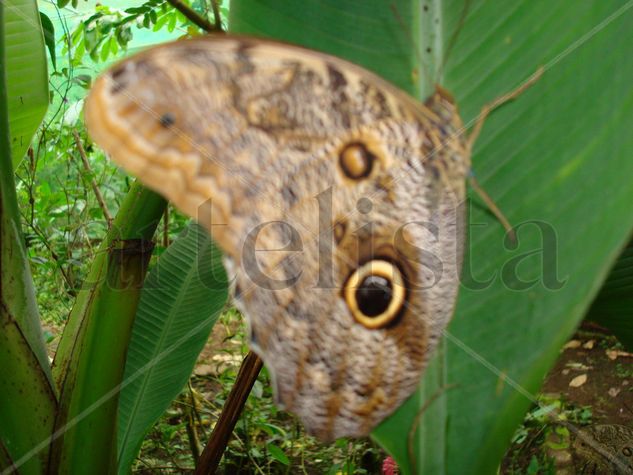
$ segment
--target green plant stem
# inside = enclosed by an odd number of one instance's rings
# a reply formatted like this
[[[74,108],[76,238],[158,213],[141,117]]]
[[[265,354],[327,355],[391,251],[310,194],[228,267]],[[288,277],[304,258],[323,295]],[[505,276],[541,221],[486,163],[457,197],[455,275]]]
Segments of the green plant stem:
[[[136,183],[131,188],[98,252],[88,277],[79,294],[63,333],[54,362],[53,373],[61,393],[59,414],[56,421],[56,432],[51,461],[51,470],[60,473],[93,473],[94,466],[103,467],[104,473],[116,473],[117,434],[116,429],[118,398],[121,387],[128,342],[152,248],[151,239],[166,206],[166,200]]]

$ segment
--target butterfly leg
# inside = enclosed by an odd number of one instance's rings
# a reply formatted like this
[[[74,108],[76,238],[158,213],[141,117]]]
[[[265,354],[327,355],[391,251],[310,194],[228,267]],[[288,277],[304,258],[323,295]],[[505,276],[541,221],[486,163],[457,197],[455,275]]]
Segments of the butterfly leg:
[[[514,90],[507,93],[499,97],[490,103],[484,105],[467,140],[468,149],[472,152],[474,144],[480,134],[485,121],[491,112],[502,105],[515,99],[540,79],[544,71],[543,67],[539,67],[535,73],[526,81]],[[502,225],[508,234],[512,242],[516,242],[516,235],[509,221],[493,200],[480,185],[471,170],[468,180],[470,185],[473,189],[480,197]]]
[[[543,67],[539,67],[534,74],[527,79],[524,83],[519,86],[514,90],[507,93],[499,97],[488,104],[484,105],[476,120],[474,127],[468,137],[467,142],[468,146],[471,151],[481,131],[485,121],[491,112],[506,103],[515,99],[540,79],[544,71]]]

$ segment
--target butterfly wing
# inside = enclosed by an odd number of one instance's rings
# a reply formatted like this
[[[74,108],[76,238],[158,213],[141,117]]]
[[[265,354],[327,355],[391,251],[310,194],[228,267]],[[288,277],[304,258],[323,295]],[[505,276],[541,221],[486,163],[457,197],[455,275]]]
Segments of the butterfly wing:
[[[456,133],[462,125],[450,100],[438,92],[425,107],[373,74],[337,58],[275,42],[223,36],[177,42],[153,48],[119,64],[97,79],[85,105],[85,122],[92,138],[119,164],[205,226],[227,255],[227,265],[236,278],[235,301],[248,319],[252,346],[270,368],[278,401],[300,416],[309,431],[323,438],[365,435],[415,389],[431,350],[451,316],[458,285],[458,272],[461,260],[464,178],[469,166],[467,148]],[[387,324],[354,317],[360,312],[353,302],[360,294],[345,290],[352,277],[373,261],[397,272],[403,305]]]

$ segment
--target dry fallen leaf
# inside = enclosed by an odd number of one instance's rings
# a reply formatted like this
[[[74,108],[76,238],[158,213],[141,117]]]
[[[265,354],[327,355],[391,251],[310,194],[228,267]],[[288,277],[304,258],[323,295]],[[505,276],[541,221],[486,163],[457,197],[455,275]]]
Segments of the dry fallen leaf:
[[[627,351],[615,350],[606,350],[606,354],[607,356],[610,360],[614,360],[621,356],[622,357],[633,357],[633,353],[625,352]]]
[[[582,386],[587,380],[587,374],[582,374],[580,375],[575,377],[570,381],[569,386],[570,387],[576,388]]]
[[[570,340],[570,341],[566,343],[563,347],[563,349],[572,349],[577,348],[581,346],[581,341],[577,340]]]
[[[576,371],[586,371],[592,369],[592,367],[581,363],[570,361],[566,363],[566,367],[567,367]]]
[[[212,366],[208,364],[199,364],[201,365],[197,365],[194,369],[194,373],[198,376],[206,376],[216,374],[216,372]]]
[[[596,341],[592,339],[583,344],[583,348],[588,349],[593,349],[595,342]]]
[[[621,389],[619,388],[611,387],[608,391],[609,396],[614,397],[615,397],[620,393]]]

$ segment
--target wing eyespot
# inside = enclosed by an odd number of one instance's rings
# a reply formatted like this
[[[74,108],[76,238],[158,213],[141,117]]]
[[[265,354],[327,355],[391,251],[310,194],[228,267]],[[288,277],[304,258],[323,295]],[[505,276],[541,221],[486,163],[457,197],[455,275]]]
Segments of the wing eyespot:
[[[339,154],[339,165],[345,176],[353,180],[360,180],[369,177],[373,169],[377,158],[368,148],[363,142],[353,142],[346,144]]]
[[[347,225],[345,221],[339,220],[334,224],[333,229],[333,236],[336,243],[336,244],[340,244],[343,239],[345,236],[347,228]]]
[[[170,126],[174,125],[176,120],[174,115],[171,113],[167,112],[160,117],[159,121],[161,126],[165,128],[169,128]]]
[[[381,259],[373,259],[360,266],[349,276],[344,286],[343,293],[345,301],[354,319],[368,329],[379,329],[395,323],[403,311],[407,295],[405,284],[405,277],[396,265],[389,261]]]

